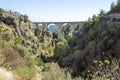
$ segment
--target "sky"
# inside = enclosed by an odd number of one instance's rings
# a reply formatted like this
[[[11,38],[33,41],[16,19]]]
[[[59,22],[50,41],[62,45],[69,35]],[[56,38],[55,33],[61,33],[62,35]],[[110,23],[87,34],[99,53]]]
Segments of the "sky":
[[[112,2],[116,2],[118,0],[0,0],[0,8],[2,8],[6,10],[11,10],[15,12],[15,11],[21,13],[21,14],[25,14],[28,15],[30,20],[34,22],[52,22],[57,21],[55,22],[62,21],[82,21],[87,20],[90,16],[91,18],[94,14],[98,14],[102,8],[104,10],[107,12],[109,9],[110,11],[110,6]]]

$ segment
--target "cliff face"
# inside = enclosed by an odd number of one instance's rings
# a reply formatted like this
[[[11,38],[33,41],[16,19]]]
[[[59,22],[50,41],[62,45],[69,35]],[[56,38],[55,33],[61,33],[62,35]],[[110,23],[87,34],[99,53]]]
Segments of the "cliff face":
[[[37,64],[41,61],[40,58],[42,56],[46,54],[49,54],[50,52],[47,47],[54,48],[54,41],[51,34],[47,31],[43,31],[38,28],[34,27],[31,21],[29,20],[27,15],[22,15],[19,13],[18,12],[6,11],[2,9],[0,9],[0,67],[6,68],[7,70],[11,70],[15,71],[16,74],[15,78],[19,78],[19,80],[34,80],[35,74],[40,75],[38,72],[38,70],[34,69]],[[37,56],[39,61],[35,61],[37,60]],[[22,74],[28,74],[23,76]],[[35,77],[39,77],[39,78],[41,77],[37,76]],[[53,54],[52,52],[51,55]],[[1,79],[1,75],[0,77]],[[2,78],[4,78],[3,76]]]
[[[27,15],[22,15],[19,13],[18,12],[6,11],[2,9],[0,9],[0,19],[1,27],[0,25],[1,33],[2,34],[4,34],[4,30],[5,31],[8,29],[10,33],[11,33],[14,38],[14,39],[21,38],[21,43],[27,46],[29,53],[34,54],[38,54],[40,51],[42,45],[49,46],[53,44],[52,36],[49,32],[45,31],[47,32],[44,32],[40,30],[38,29],[40,28],[34,28],[36,27],[32,26],[32,22],[29,20]],[[14,44],[17,44],[17,40],[13,40]],[[46,36],[46,38],[43,37]]]

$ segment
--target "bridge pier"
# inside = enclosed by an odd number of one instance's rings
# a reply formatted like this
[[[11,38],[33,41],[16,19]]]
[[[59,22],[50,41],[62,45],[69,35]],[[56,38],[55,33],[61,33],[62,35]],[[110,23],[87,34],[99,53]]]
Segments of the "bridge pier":
[[[73,32],[75,27],[77,27],[75,25],[77,24],[70,24],[71,30],[71,32]]]
[[[43,31],[47,31],[48,30],[47,26],[48,28],[48,24],[46,23],[41,24],[43,25]]]
[[[38,28],[39,24],[37,22],[35,25],[35,28]]]
[[[62,35],[62,24],[56,24],[56,25],[58,28],[57,33],[58,31],[58,37],[59,39]]]

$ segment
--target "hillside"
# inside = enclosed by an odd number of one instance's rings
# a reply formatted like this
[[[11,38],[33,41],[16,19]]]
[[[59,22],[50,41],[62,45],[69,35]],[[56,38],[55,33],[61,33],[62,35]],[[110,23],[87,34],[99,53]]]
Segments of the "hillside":
[[[75,38],[74,46],[72,46],[71,50],[72,52],[65,57],[65,56],[60,59],[59,63],[61,66],[68,67],[71,69],[73,69],[73,75],[75,76],[80,75],[84,77],[87,77],[88,75],[85,74],[90,74],[89,77],[92,74],[96,74],[95,78],[98,75],[102,76],[105,75],[105,78],[102,79],[104,79],[107,77],[111,78],[114,77],[114,79],[115,80],[119,80],[120,76],[120,75],[118,75],[120,71],[119,69],[120,57],[120,45],[120,27],[120,23],[111,19],[111,20],[108,21],[100,20],[99,17],[93,17],[92,19],[88,21],[83,24],[81,29],[77,33],[76,37]],[[115,72],[114,70],[115,68]],[[113,75],[114,72],[114,76]],[[97,19],[94,19],[95,18]]]
[[[29,20],[27,15],[22,15],[19,13],[18,12],[6,11],[2,9],[0,9],[0,68],[4,68],[11,71],[15,72],[16,75],[17,73],[17,77],[21,79],[18,80],[33,80],[33,78],[37,72],[37,71],[34,70],[37,63],[37,61],[36,63],[37,57],[44,55],[46,52],[47,54],[49,50],[43,50],[42,47],[55,46],[53,46],[54,41],[53,40],[50,33],[47,31],[43,31],[38,28],[36,28],[33,26],[31,21]],[[1,77],[3,76],[0,76],[0,80],[2,80]],[[46,35],[45,37],[43,36]],[[43,53],[40,52],[42,51]],[[1,72],[0,74],[2,75]],[[53,47],[49,47],[51,48]]]
[[[70,40],[66,40],[68,41],[69,49],[62,49],[62,52],[58,52],[56,51],[56,53],[54,56],[60,66],[68,69],[72,75],[72,76],[77,77],[75,76],[80,76],[88,80],[119,80],[120,78],[120,68],[119,70],[120,64],[120,42],[120,22],[119,24],[120,19],[119,10],[115,12],[114,11],[120,4],[117,3],[114,9],[113,7],[109,12],[105,13],[102,9],[98,15],[92,15],[94,16],[87,21],[86,21],[81,25],[76,26],[74,33],[74,38],[73,36]],[[63,47],[67,48],[68,46],[63,45]],[[55,49],[55,50],[59,50],[60,49]],[[58,43],[57,45],[59,45]],[[116,15],[117,14],[119,15]]]

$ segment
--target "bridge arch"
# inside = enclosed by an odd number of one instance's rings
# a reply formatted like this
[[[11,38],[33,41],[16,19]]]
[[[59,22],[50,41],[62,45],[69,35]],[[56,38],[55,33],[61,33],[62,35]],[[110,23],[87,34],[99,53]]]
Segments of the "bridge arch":
[[[38,28],[41,30],[43,30],[43,24],[38,24]]]
[[[62,30],[64,27],[69,27],[72,32],[73,30],[74,24],[66,23],[65,22],[62,26]]]
[[[58,31],[59,27],[55,24],[53,23],[51,23],[47,25],[47,27],[48,31],[53,32],[51,33]]]

